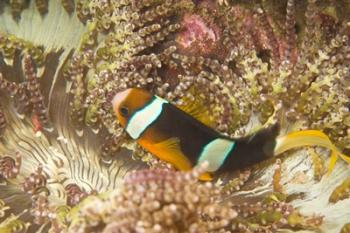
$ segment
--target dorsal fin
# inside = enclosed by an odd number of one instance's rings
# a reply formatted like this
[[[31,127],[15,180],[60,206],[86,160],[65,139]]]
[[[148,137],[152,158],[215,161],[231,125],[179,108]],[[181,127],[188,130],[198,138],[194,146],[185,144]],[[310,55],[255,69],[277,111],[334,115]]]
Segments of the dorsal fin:
[[[210,116],[209,112],[209,108],[204,104],[204,100],[200,99],[202,98],[198,98],[195,100],[190,100],[189,98],[185,97],[182,100],[183,104],[175,106],[190,115],[209,127],[213,128],[215,125],[214,119]]]

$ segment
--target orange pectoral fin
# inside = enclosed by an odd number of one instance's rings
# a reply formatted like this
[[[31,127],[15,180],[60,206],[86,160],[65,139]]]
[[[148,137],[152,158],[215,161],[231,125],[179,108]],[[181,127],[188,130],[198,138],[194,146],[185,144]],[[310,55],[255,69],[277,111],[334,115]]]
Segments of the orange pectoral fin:
[[[180,170],[188,171],[192,169],[192,167],[191,163],[187,157],[182,153],[180,146],[180,142],[178,138],[170,138],[161,142],[153,144],[149,143],[146,142],[141,139],[139,142],[143,147],[156,156],[160,159],[170,163],[176,168]]]
[[[212,173],[208,172],[206,172],[204,173],[199,176],[199,180],[204,181],[210,181],[214,178],[213,177]]]

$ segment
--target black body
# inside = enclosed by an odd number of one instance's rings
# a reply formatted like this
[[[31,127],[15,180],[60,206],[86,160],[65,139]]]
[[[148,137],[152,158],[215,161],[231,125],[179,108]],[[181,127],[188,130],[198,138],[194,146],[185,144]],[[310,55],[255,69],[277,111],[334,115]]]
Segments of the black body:
[[[279,132],[279,125],[276,124],[271,127],[262,130],[253,135],[242,138],[229,138],[222,135],[213,129],[204,124],[180,109],[170,104],[163,104],[163,110],[158,119],[149,127],[155,127],[157,131],[171,138],[175,137],[180,139],[180,145],[182,152],[186,155],[193,165],[196,165],[198,159],[203,148],[210,142],[215,139],[220,138],[230,139],[236,143],[235,147],[219,170],[217,172],[230,171],[244,168],[252,165],[267,159],[273,155],[275,144],[275,140]]]

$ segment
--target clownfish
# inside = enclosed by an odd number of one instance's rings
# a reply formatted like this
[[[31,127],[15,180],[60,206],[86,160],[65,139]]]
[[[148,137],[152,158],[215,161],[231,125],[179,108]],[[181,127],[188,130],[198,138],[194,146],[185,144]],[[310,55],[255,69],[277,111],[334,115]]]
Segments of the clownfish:
[[[275,155],[280,154],[292,148],[304,146],[322,146],[332,150],[331,163],[329,170],[333,169],[336,159],[340,156],[350,164],[350,158],[340,153],[325,134],[317,130],[308,130],[295,132],[279,138],[279,123],[261,130],[254,134],[240,138],[231,138],[223,135],[196,118],[195,115],[199,112],[192,114],[183,110],[180,106],[176,106],[161,98],[143,89],[137,88],[131,88],[116,94],[112,101],[112,106],[121,125],[132,139],[136,140],[145,149],[160,159],[168,162],[173,165],[176,169],[185,171],[189,170],[205,161],[208,161],[208,166],[205,173],[200,177],[200,180],[211,180],[214,174],[245,168],[268,159]]]

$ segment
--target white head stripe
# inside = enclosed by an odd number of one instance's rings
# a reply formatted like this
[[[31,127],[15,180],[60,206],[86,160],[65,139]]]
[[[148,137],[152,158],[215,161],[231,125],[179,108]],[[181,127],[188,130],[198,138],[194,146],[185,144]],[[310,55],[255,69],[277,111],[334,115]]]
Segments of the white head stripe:
[[[134,113],[134,115],[130,118],[128,123],[126,127],[126,130],[130,136],[134,139],[138,139],[142,133],[146,130],[148,126],[152,123],[158,118],[162,111],[162,107],[163,103],[168,103],[167,101],[156,96],[155,97],[150,103],[140,110]]]
[[[227,157],[235,146],[235,142],[231,141],[232,140],[217,138],[212,141],[205,146],[202,151],[198,160],[197,164],[201,164],[202,162],[207,161],[209,162],[209,167],[208,165],[207,171],[212,172],[214,172],[218,170],[222,165]]]

